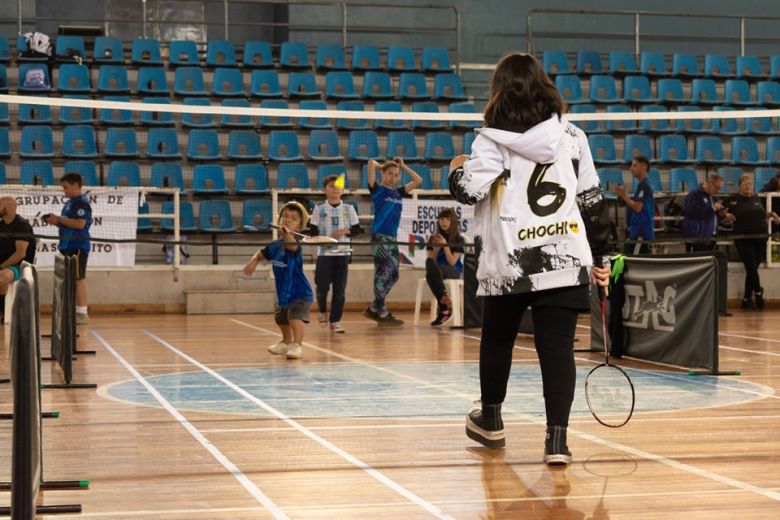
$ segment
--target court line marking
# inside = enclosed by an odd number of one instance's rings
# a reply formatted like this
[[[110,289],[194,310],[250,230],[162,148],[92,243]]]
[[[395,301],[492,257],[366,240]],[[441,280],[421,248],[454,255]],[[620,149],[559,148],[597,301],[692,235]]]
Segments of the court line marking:
[[[359,468],[378,481],[413,503],[421,507],[438,518],[450,520],[454,519],[429,502],[423,499],[356,457],[323,438],[253,395],[215,371],[180,350],[148,330],[142,331],[173,352],[210,375],[247,399],[289,425],[296,430],[343,459]],[[260,329],[275,335],[277,334],[265,329]]]
[[[776,492],[712,472],[659,455],[614,442],[571,428],[567,431],[581,438],[617,451],[622,451],[640,458],[661,463],[676,469],[718,482],[739,489],[761,495],[780,502],[780,492]],[[335,357],[352,360],[357,359],[304,342],[304,346]],[[534,424],[545,425],[546,420],[518,413],[517,415]],[[269,331],[242,321],[230,318],[230,321],[251,328]],[[439,390],[454,395],[467,398],[469,397],[454,390],[440,388]],[[400,377],[425,384],[425,381],[403,374],[397,373]],[[370,363],[362,362],[364,366],[373,367],[389,373],[394,373],[394,371],[378,367]],[[475,337],[460,333],[460,336],[473,338]],[[446,331],[450,334],[457,335],[452,332]]]
[[[775,352],[759,351],[734,347],[727,346],[722,344],[718,346],[723,349],[742,352],[753,354],[757,354],[778,357],[780,357],[780,353]]]
[[[113,355],[160,404],[164,408],[234,477],[247,491],[277,519],[289,519],[282,509],[278,506],[268,497],[248,478],[217,448],[191,423],[156,390],[145,378],[94,329],[90,331],[108,352]]]
[[[734,337],[739,338],[756,340],[769,342],[774,343],[780,343],[780,340],[771,339],[767,338],[763,338],[751,336],[728,333],[719,332],[719,335],[730,337]]]

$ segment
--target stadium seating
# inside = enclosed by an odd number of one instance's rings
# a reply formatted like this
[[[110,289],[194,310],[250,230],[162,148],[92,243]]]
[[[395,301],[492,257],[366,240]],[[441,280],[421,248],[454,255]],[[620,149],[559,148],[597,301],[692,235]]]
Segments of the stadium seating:
[[[400,157],[407,161],[419,161],[423,159],[418,153],[415,137],[413,133],[408,131],[389,131],[387,138],[387,158],[392,159],[396,157]]]
[[[205,89],[203,70],[199,67],[184,66],[176,69],[174,81],[174,94],[181,96],[205,96],[209,94]]]
[[[625,76],[623,84],[623,88],[624,98],[627,103],[657,103],[659,98],[652,96],[650,83],[648,77],[644,76]]]
[[[623,162],[617,158],[614,142],[612,135],[603,135],[598,134],[588,136],[589,144],[594,161],[597,164],[617,164]]]
[[[91,90],[89,75],[89,71],[86,65],[67,63],[63,63],[59,69],[59,78],[57,86],[57,91],[64,93],[78,94],[81,93],[89,93]]]
[[[106,125],[130,125],[134,124],[134,111],[112,108],[101,108],[99,111],[99,122]],[[105,101],[126,102],[130,102],[130,98],[126,96],[106,96],[102,99]]]
[[[424,156],[426,161],[449,161],[456,156],[451,132],[428,132],[425,137],[425,141]]]
[[[181,158],[178,142],[178,131],[174,128],[150,128],[147,134],[147,157],[154,159],[176,159]]]
[[[138,157],[137,138],[135,130],[131,128],[109,128],[107,132],[105,146],[104,155],[109,158],[133,158]]]
[[[204,114],[192,112],[188,112],[182,115],[182,125],[186,127],[195,128],[213,128],[217,126],[217,124],[213,114]],[[184,105],[193,106],[212,106],[208,98],[184,98],[183,103]]]
[[[52,124],[52,114],[51,107],[47,105],[20,104],[19,107],[18,121],[22,124]]]
[[[217,96],[246,96],[243,84],[242,72],[236,68],[228,68],[220,67],[215,70],[212,87],[212,93]]]
[[[555,77],[555,85],[565,102],[570,105],[588,102],[588,99],[584,97],[579,77],[574,75],[560,75]]]
[[[278,168],[276,188],[281,189],[310,189],[310,182],[308,172],[305,164],[297,162],[286,163],[280,164]]]
[[[235,160],[259,160],[263,159],[261,151],[260,138],[258,133],[252,130],[232,130],[228,137],[228,149],[227,153],[228,159]]]
[[[377,47],[369,45],[355,45],[352,50],[352,69],[365,71],[372,70],[379,70],[381,67],[380,62],[379,51]]]
[[[238,194],[253,194],[268,192],[268,175],[265,166],[261,163],[242,163],[236,165],[235,172],[235,192]]]
[[[320,98],[322,93],[317,86],[316,77],[311,72],[291,72],[288,76],[288,96],[292,98],[294,97],[309,98]]]
[[[429,47],[427,46],[423,48],[422,59],[422,70],[426,72],[449,72],[451,68],[448,49],[441,47]]]
[[[55,60],[62,62],[73,62],[77,56],[81,59],[86,59],[87,55],[85,47],[85,43],[83,37],[76,35],[58,35],[55,40]]]
[[[704,164],[724,164],[728,162],[724,156],[721,139],[719,137],[707,136],[700,136],[696,138],[695,151],[695,158],[697,163]]]
[[[272,50],[270,43],[265,41],[247,41],[244,45],[243,58],[242,63],[244,67],[251,68],[270,68],[274,67],[274,63],[273,59]]]
[[[300,119],[300,124],[301,128],[314,129],[330,129],[333,127],[330,119],[322,117],[306,117]],[[327,104],[321,100],[301,100],[298,107],[302,110],[327,110]],[[290,128],[293,126],[291,120],[288,118],[284,118]]]
[[[353,77],[351,71],[330,71],[326,73],[325,82],[325,97],[329,99],[356,99],[359,97],[355,89]]]
[[[447,100],[458,101],[467,99],[459,75],[452,73],[444,73],[440,74],[437,74],[434,79],[434,98],[438,100]]]
[[[151,186],[159,188],[167,188],[178,189],[183,193],[185,190],[181,164],[178,162],[160,162],[152,164],[151,171]]]
[[[604,72],[603,64],[599,53],[594,51],[584,50],[577,51],[576,62],[576,72],[581,75],[600,74]]]
[[[693,159],[689,157],[687,140],[684,135],[678,134],[662,135],[659,140],[659,162],[666,164],[693,164]]]
[[[192,40],[172,40],[169,45],[169,52],[168,63],[170,67],[187,66],[199,66],[200,64],[196,42]]]
[[[280,53],[280,65],[282,68],[293,69],[308,69],[311,67],[308,49],[305,43],[288,41],[282,43]]]
[[[344,160],[339,150],[339,143],[338,134],[332,130],[313,130],[310,134],[307,156],[310,160],[319,161],[329,161]]]
[[[764,77],[761,64],[758,57],[750,55],[736,56],[736,78],[753,79],[758,79]]]
[[[555,51],[544,51],[542,55],[542,62],[545,72],[552,76],[560,74],[564,75],[573,73],[574,71],[571,67],[567,56],[565,52]]]
[[[193,194],[224,194],[228,193],[224,171],[222,165],[210,164],[208,165],[200,164],[195,166],[193,173]]]
[[[268,98],[276,98],[284,96],[280,86],[278,71],[272,70],[262,70],[254,70],[251,75],[250,94],[255,97]]]
[[[334,164],[323,164],[318,166],[315,187],[315,189],[324,189],[324,180],[331,176],[344,176],[344,186],[347,190],[349,188],[349,184],[347,172],[345,166],[341,163],[336,163]]]
[[[321,44],[317,46],[315,54],[315,68],[322,70],[345,70],[347,69],[343,46],[339,44]]]
[[[609,73],[614,76],[618,75],[633,74],[638,72],[636,61],[633,53],[625,52],[611,51],[608,58],[609,66]]]
[[[64,173],[78,173],[82,178],[82,184],[85,186],[99,186],[100,182],[97,173],[97,167],[95,162],[86,160],[73,160],[65,162],[63,169]]]
[[[642,52],[640,55],[640,74],[655,77],[662,77],[670,75],[666,64],[666,59],[662,53],[654,52]]]
[[[336,128],[340,130],[366,130],[371,128],[371,122],[366,119],[337,118],[336,123]],[[357,100],[345,100],[343,101],[339,101],[336,107],[336,110],[343,111],[364,111],[365,107],[363,101]]]
[[[90,125],[68,125],[63,130],[63,156],[67,158],[83,159],[94,158],[98,157],[97,150],[95,132],[94,127]]]
[[[617,89],[614,77],[606,75],[593,75],[590,79],[590,90],[589,94],[591,103],[607,103],[611,104],[624,102],[622,98],[618,97],[617,93]]]
[[[430,99],[430,94],[425,80],[425,76],[421,73],[413,72],[400,73],[399,84],[399,89],[398,96],[402,99],[417,100],[426,99]]]
[[[380,160],[384,157],[380,152],[378,141],[378,137],[375,131],[370,130],[364,131],[353,131],[349,133],[348,159],[357,161]]]
[[[696,78],[701,76],[697,58],[694,54],[675,53],[672,57],[672,75],[676,77],[689,78]]]
[[[20,150],[20,157],[25,158],[47,158],[54,157],[54,153],[53,132],[51,126],[26,126],[22,128]],[[66,127],[66,131],[72,127]]]
[[[162,61],[160,49],[160,44],[157,39],[149,38],[136,38],[131,45],[131,60],[134,64],[141,65],[162,65]]]
[[[736,165],[745,165],[758,166],[767,165],[768,163],[765,159],[761,159],[759,151],[758,143],[754,137],[734,137],[731,142],[732,148],[732,163]]]
[[[97,36],[94,42],[94,50],[93,54],[95,63],[100,64],[124,64],[124,54],[122,41],[118,38],[110,36]]]
[[[166,96],[170,94],[170,90],[168,84],[165,71],[162,67],[142,67],[138,69],[136,92],[140,95],[162,95]]]
[[[175,124],[172,112],[162,112],[151,110],[149,111],[141,112],[141,124],[152,126],[171,126]],[[170,100],[168,98],[154,97],[147,97],[142,99],[142,102],[148,104],[170,104]]]
[[[389,99],[394,97],[390,76],[387,72],[381,71],[367,71],[364,76],[362,90],[362,97],[368,99]]]
[[[206,66],[211,67],[235,67],[237,64],[235,46],[231,41],[225,40],[209,39],[207,43],[206,56]]]
[[[716,172],[723,178],[723,183],[720,192],[723,193],[735,193],[739,191],[739,179],[743,173],[742,169],[738,167],[719,167]]]
[[[232,215],[229,201],[222,199],[216,199],[214,200],[205,200],[200,203],[198,211],[198,228],[201,232],[214,233],[232,232],[236,230],[233,222]]]
[[[134,162],[120,161],[113,161],[109,166],[106,185],[112,187],[137,187],[141,186],[140,169],[138,163]]]
[[[704,56],[704,76],[712,78],[730,78],[734,75],[729,64],[728,58],[726,56],[718,54],[708,54]]]
[[[33,161],[22,161],[20,169],[20,178],[19,183],[23,185],[30,185],[41,186],[54,185],[54,179],[52,163],[47,160],[37,160]]]
[[[218,140],[218,135],[216,131],[207,129],[195,129],[190,130],[187,151],[187,158],[191,160],[219,160],[222,158]]]
[[[643,134],[632,134],[626,136],[624,140],[624,152],[623,161],[626,163],[630,163],[636,156],[643,156],[652,161],[654,160],[653,145],[649,137]]]
[[[248,199],[243,202],[242,217],[242,229],[245,231],[266,231],[270,230],[270,226],[274,221],[272,211],[272,201],[265,199]]]
[[[253,120],[251,116],[242,114],[240,115],[233,115],[223,114],[220,119],[220,125],[224,127],[253,127],[254,125]],[[241,98],[239,99],[222,99],[222,107],[234,107],[247,108],[251,107],[251,103],[246,99]]]
[[[98,70],[98,79],[97,92],[107,94],[123,94],[130,93],[127,68],[123,65],[101,65]]]
[[[389,71],[396,72],[407,72],[420,70],[416,63],[414,52],[411,47],[398,45],[390,45],[388,48],[387,67]]]
[[[269,135],[269,159],[273,161],[298,161],[303,160],[303,156],[300,154],[297,133],[289,130],[272,130]]]
[[[192,232],[198,230],[194,216],[194,212],[192,203],[188,201],[180,201],[179,210],[180,232]],[[174,219],[171,217],[161,219],[161,230],[173,232],[174,228]],[[161,208],[161,214],[174,214],[174,206],[172,201],[164,201]]]

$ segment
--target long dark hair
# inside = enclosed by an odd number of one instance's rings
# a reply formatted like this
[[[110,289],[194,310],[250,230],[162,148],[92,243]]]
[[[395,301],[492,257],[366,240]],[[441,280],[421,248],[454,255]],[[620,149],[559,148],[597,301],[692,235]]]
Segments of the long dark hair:
[[[450,207],[441,209],[437,217],[437,232],[445,238],[448,244],[452,245],[461,241],[458,218],[457,214],[453,208]],[[444,217],[449,217],[450,221],[450,227],[448,231],[444,231],[439,224],[438,220]]]
[[[513,52],[503,56],[497,65],[491,82],[490,97],[485,110],[484,119],[488,127],[518,132],[523,132],[548,119],[554,112],[560,118],[565,112],[565,105],[558,91],[538,60],[531,54]]]

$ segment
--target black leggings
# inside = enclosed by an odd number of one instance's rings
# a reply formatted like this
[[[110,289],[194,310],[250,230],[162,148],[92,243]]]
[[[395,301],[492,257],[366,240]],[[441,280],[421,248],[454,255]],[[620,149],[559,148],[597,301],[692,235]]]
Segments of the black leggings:
[[[433,257],[426,260],[426,280],[437,301],[441,301],[442,297],[446,294],[446,289],[443,279],[460,279],[460,274],[455,266],[440,266]]]
[[[754,292],[759,292],[761,289],[758,268],[765,255],[766,250],[767,238],[761,239],[735,239],[734,243],[738,253],[745,267],[746,274],[744,286],[744,298],[750,299]]]
[[[512,361],[513,348],[522,316],[529,304],[532,308],[534,327],[534,341],[542,372],[547,425],[567,426],[575,389],[576,369],[573,352],[573,344],[578,312],[576,309],[554,306],[535,305],[538,294],[524,293],[513,295],[484,297],[482,335],[480,346],[480,370],[481,398],[483,404],[500,404],[505,400],[507,387]]]

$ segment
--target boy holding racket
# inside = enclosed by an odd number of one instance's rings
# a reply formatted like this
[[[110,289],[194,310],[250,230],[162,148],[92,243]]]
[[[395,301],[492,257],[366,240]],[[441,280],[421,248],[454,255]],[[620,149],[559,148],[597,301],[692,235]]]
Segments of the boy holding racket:
[[[256,252],[243,269],[244,276],[252,276],[260,260],[269,260],[272,264],[277,296],[277,303],[275,313],[275,321],[282,334],[282,340],[269,347],[268,351],[276,355],[283,355],[290,359],[300,359],[302,355],[302,345],[304,333],[304,323],[308,323],[310,306],[313,298],[312,289],[303,272],[302,253],[295,236],[305,228],[308,221],[308,214],[304,206],[295,200],[282,205],[278,222],[279,228],[279,239],[274,241],[263,249]]]

